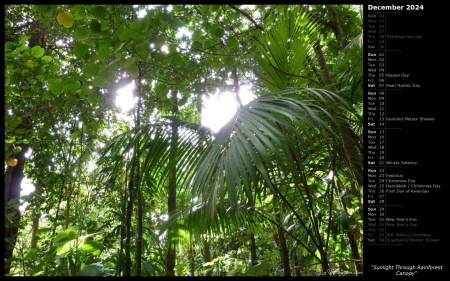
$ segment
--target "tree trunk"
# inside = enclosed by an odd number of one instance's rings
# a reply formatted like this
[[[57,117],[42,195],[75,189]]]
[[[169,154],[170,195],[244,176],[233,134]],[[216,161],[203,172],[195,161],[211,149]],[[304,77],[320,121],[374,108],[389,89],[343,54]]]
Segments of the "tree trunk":
[[[284,271],[284,276],[291,276],[290,264],[289,259],[289,254],[287,246],[286,241],[283,230],[281,228],[277,227],[277,234],[280,245],[280,248],[282,259]]]
[[[320,70],[322,75],[321,74],[321,79],[324,85],[324,86],[328,86],[332,84],[332,80],[328,68],[326,64],[326,59],[319,41],[317,41],[314,45],[314,51],[317,58]]]
[[[203,251],[204,259],[205,263],[211,262],[210,244],[205,238],[203,241]],[[212,271],[210,266],[209,266],[206,271],[205,276],[212,276]]]
[[[190,276],[195,276],[195,253],[193,249],[192,242],[193,241],[190,241],[189,246],[189,260]]]
[[[206,263],[211,262],[211,258],[210,245],[209,241],[205,238],[201,238],[203,239],[203,252],[204,262]],[[201,125],[202,102],[202,94],[200,93],[198,97],[197,104],[197,111],[199,116],[200,116],[198,120],[198,124]],[[205,276],[212,276],[212,271],[211,266],[208,266],[205,273]],[[205,141],[206,141],[206,139],[202,139]]]
[[[330,18],[330,22],[334,32],[336,38],[341,49],[345,47],[348,43],[348,41],[345,36],[338,18],[336,14],[335,9],[333,5],[325,5],[326,9]]]
[[[135,257],[136,267],[135,276],[141,276],[142,270],[142,247],[143,225],[143,197],[141,188],[140,171],[140,144],[136,141],[134,148],[135,161],[136,169],[135,180],[137,199],[137,218],[136,253]],[[136,125],[138,129],[140,126],[140,113],[142,105],[141,77],[143,76],[141,68],[139,68],[139,76],[137,85],[138,99],[138,105],[136,115]]]
[[[250,233],[250,237],[251,245],[250,249],[251,251],[251,265],[254,266],[258,264],[256,250],[256,243],[254,233]]]
[[[117,276],[122,276],[122,274],[124,267],[124,255],[123,255],[125,243],[123,242],[126,240],[127,234],[126,224],[127,224],[126,216],[127,196],[127,187],[125,186],[123,191],[123,195],[121,205],[121,225],[120,246],[118,260],[119,261],[117,265]],[[127,176],[124,177],[127,178]]]
[[[338,126],[339,133],[342,139],[342,146],[341,157],[345,157],[347,161],[358,187],[363,187],[363,165],[361,160],[363,153],[363,149],[356,134],[351,128],[347,122]],[[352,188],[352,194],[360,198],[361,198],[361,192],[356,188]],[[362,211],[361,216],[362,218]]]
[[[176,210],[176,196],[177,174],[177,169],[174,165],[169,175],[168,194],[168,214],[169,220],[171,219]],[[166,276],[175,276],[175,272],[174,269],[176,261],[176,242],[172,240],[171,233],[171,229],[169,229],[168,234],[168,248],[166,264]],[[177,149],[178,129],[177,125],[173,124],[172,127],[172,133],[170,157],[169,161],[174,164],[176,160]],[[176,91],[172,91],[172,116],[177,117],[178,113],[178,100]]]
[[[349,238],[349,243],[351,248],[352,258],[354,259],[356,272],[357,272],[357,276],[358,276],[363,273],[363,265],[360,254],[359,255],[358,246],[355,237],[355,235],[359,235],[359,228],[356,228],[355,230],[355,234],[352,233],[352,231],[347,231],[347,234]]]
[[[291,276],[290,264],[289,259],[289,254],[283,229],[281,227],[277,227],[277,231],[274,235],[274,238],[277,245],[279,249],[281,258],[282,258],[282,262],[284,274],[284,276]],[[281,211],[277,206],[277,204],[274,200],[274,211],[276,215],[277,224],[281,225],[282,219]]]
[[[125,267],[124,276],[131,276],[131,235],[131,222],[132,216],[133,198],[134,176],[134,157],[133,157],[131,165],[130,178],[128,184],[128,200],[127,204],[126,225],[126,231],[125,254]]]
[[[250,245],[251,261],[251,265],[254,266],[258,264],[257,257],[256,249],[257,249],[256,245],[255,236],[253,232],[251,232],[250,235],[250,240],[251,244]],[[249,198],[247,204],[248,207],[253,209],[254,205],[252,198],[249,195]]]
[[[296,276],[302,276],[301,273],[300,267],[301,269],[301,267],[299,259],[297,253],[294,253],[294,269]]]
[[[25,164],[25,155],[27,152],[29,147],[25,144],[20,144],[21,151],[12,155],[12,157],[17,159],[17,165],[13,167],[8,165],[5,175],[5,207],[10,200],[17,199],[17,204],[15,204],[10,208],[5,208],[5,224],[4,230],[5,240],[5,254],[4,258],[5,262],[5,275],[10,273],[11,260],[16,241],[16,236],[18,232],[18,224],[20,220],[19,199],[20,197],[21,185],[24,175],[23,173]]]
[[[32,227],[31,244],[30,249],[32,249],[36,248],[38,240],[38,236],[37,234],[39,229],[40,215],[40,210],[39,206],[36,206],[33,215],[33,223]]]
[[[142,246],[143,224],[143,208],[142,191],[140,187],[140,184],[137,184],[137,214],[136,247],[136,254],[135,258],[136,266],[135,276],[141,276],[142,272]],[[138,162],[137,173],[137,177],[139,177],[139,164]],[[139,182],[139,179],[137,179],[137,182]]]

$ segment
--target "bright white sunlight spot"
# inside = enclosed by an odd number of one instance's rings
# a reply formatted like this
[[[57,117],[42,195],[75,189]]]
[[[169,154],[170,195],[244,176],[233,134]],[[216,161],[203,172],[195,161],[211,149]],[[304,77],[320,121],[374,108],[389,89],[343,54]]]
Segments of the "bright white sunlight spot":
[[[214,132],[218,132],[233,116],[237,112],[238,105],[234,96],[233,92],[226,92],[222,93],[219,93],[212,95],[208,98],[204,98],[203,103],[204,108],[202,114],[202,125],[208,127],[214,131]],[[245,105],[256,97],[254,95],[247,86],[242,86],[240,90],[240,94],[241,102]]]
[[[20,195],[21,197],[27,195],[31,194],[35,190],[35,186],[34,185],[28,178],[24,177],[22,180],[21,185],[21,190]],[[33,151],[30,147],[28,151],[25,155],[26,159],[30,159],[32,155]],[[20,210],[23,211],[28,204],[28,203],[25,202],[21,207],[20,205]]]
[[[116,106],[120,107],[122,111],[122,113],[124,113],[128,111],[134,107],[136,101],[134,97],[133,98],[134,81],[127,86],[117,91],[116,101]]]
[[[35,191],[35,187],[33,183],[27,178],[25,178],[22,180],[21,187],[21,194],[20,192],[21,197],[24,196],[28,195]],[[29,204],[28,202],[24,202],[19,208],[22,213],[28,205]]]
[[[169,53],[169,49],[167,45],[163,45],[161,48],[161,51],[167,54]]]

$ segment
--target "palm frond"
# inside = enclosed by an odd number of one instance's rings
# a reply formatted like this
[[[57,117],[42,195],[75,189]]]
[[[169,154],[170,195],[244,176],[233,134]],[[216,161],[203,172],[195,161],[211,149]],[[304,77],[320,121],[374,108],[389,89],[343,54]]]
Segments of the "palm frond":
[[[99,159],[98,165],[105,167],[97,174],[100,180],[113,177],[126,164],[128,155],[132,154],[135,144],[139,144],[140,152],[140,160],[142,164],[142,175],[146,182],[157,182],[160,186],[146,186],[146,188],[154,188],[153,192],[162,185],[165,181],[153,181],[150,179],[161,178],[168,178],[169,173],[176,167],[182,167],[182,173],[194,171],[187,166],[196,164],[198,157],[203,151],[205,147],[203,143],[213,134],[209,129],[196,124],[186,122],[176,119],[172,119],[171,122],[162,121],[151,124],[146,124],[127,132],[122,133],[109,141]],[[172,126],[177,126],[180,128],[176,144],[178,149],[175,161],[169,161],[172,131]],[[185,173],[186,177],[180,177],[180,183],[187,183],[189,179],[189,173]]]
[[[217,134],[203,155],[196,170],[192,183],[193,192],[207,202],[212,209],[212,216],[216,212],[217,202],[224,203],[227,199],[230,206],[233,210],[241,202],[246,199],[252,200],[255,195],[255,186],[261,185],[261,179],[270,184],[273,177],[270,173],[274,168],[274,162],[284,170],[293,173],[297,168],[295,161],[291,156],[292,152],[296,155],[295,159],[300,159],[300,153],[304,153],[309,150],[310,141],[319,135],[324,140],[334,134],[329,124],[336,122],[338,116],[330,116],[328,108],[335,106],[335,101],[340,99],[334,94],[325,90],[304,88],[298,89],[293,88],[285,90],[274,92],[259,97],[242,108]],[[302,100],[298,97],[309,95],[319,98]],[[224,208],[225,204],[219,204]]]
[[[315,42],[314,38],[318,36],[318,24],[306,13],[302,11],[299,5],[291,5],[286,7],[283,11],[278,11],[273,23],[267,22],[266,32],[259,37],[256,46],[259,51],[257,58],[263,73],[257,73],[267,88],[272,91],[283,89],[294,86],[298,86],[297,79],[302,78],[307,78],[308,65],[306,62],[307,57],[312,48],[311,42]]]

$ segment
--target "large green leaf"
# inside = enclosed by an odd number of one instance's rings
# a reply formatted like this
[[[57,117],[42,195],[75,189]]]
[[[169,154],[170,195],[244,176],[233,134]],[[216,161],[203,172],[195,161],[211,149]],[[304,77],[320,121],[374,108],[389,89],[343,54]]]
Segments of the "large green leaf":
[[[214,24],[212,25],[211,26],[211,30],[210,28],[211,35],[212,35],[216,38],[221,38],[225,33],[225,32],[219,24]]]
[[[99,21],[95,19],[92,19],[89,26],[90,26],[90,29],[92,33],[97,34],[101,33],[102,29],[102,27]]]
[[[95,18],[99,20],[106,19],[108,15],[108,12],[106,8],[102,6],[95,6],[92,10],[92,14],[93,14]]]
[[[139,69],[135,62],[136,61],[136,57],[133,57],[126,60],[125,61],[123,65],[124,68],[131,77],[137,77],[138,75]]]
[[[72,226],[67,229],[61,232],[54,238],[53,243],[56,243],[66,238],[69,240],[70,240],[74,239],[77,235],[78,231],[78,229],[76,226]]]
[[[62,83],[60,79],[53,78],[48,80],[48,86],[51,93],[57,95],[62,93],[64,85]]]
[[[92,264],[84,265],[80,270],[78,273],[78,276],[102,276],[103,274],[103,265],[100,263],[94,263]]]
[[[127,41],[131,36],[130,30],[127,28],[123,28],[125,27],[121,28],[120,28],[118,32],[118,37],[120,40],[121,41]]]
[[[57,20],[59,24],[64,26],[66,28],[70,28],[72,27],[74,23],[74,19],[72,14],[71,13],[67,11],[62,11],[64,12],[60,12],[57,16]]]
[[[198,41],[204,36],[204,32],[200,31],[202,30],[197,29],[193,32],[192,37],[192,41]]]
[[[136,53],[139,57],[139,58],[144,59],[147,57],[147,51],[144,43],[140,43],[142,44],[137,45],[135,49]]]
[[[63,91],[74,92],[80,89],[80,82],[78,81],[74,81],[74,82],[67,80],[69,81],[65,81],[63,85]]]
[[[63,95],[61,95],[57,97],[52,100],[52,106],[55,108],[60,108],[64,102],[64,98]]]
[[[82,58],[89,52],[89,48],[86,44],[80,43],[79,43],[74,47],[73,51],[76,57],[78,58]]]
[[[94,240],[85,241],[81,248],[81,250],[87,253],[90,253],[95,255],[98,254],[103,247],[103,244]]]
[[[237,45],[238,45],[239,42],[236,36],[234,36],[226,40],[226,45],[229,47],[233,47]]]
[[[104,46],[100,47],[97,54],[97,58],[100,60],[104,61],[110,58],[112,51],[112,47],[110,46]]]
[[[47,5],[43,4],[41,5],[36,5],[36,10],[43,14],[47,13],[48,12],[52,9],[52,5]]]
[[[241,276],[266,276],[268,275],[268,271],[272,266],[269,262],[259,263],[258,265],[249,267],[244,273],[240,274],[236,274],[236,275]]]
[[[223,60],[223,64],[224,62],[225,67],[229,68],[233,66],[236,62],[234,57],[230,56],[226,56]]]
[[[35,258],[40,251],[40,249],[39,248],[35,248],[31,250],[25,255],[24,259],[31,259]]]
[[[58,256],[66,253],[77,247],[77,241],[72,239],[72,240],[67,241],[65,242],[56,249],[56,255]],[[78,243],[82,243],[81,241]]]
[[[80,40],[81,39],[82,39],[86,38],[89,33],[89,29],[85,26],[80,26],[82,27],[77,28],[75,32],[75,34],[76,38]]]
[[[67,111],[71,109],[79,100],[79,99],[76,95],[72,94],[66,102],[64,106],[64,110]]]
[[[23,75],[21,71],[16,71],[18,72],[14,72],[11,76],[10,80],[11,84],[16,84],[22,81],[23,79]]]
[[[98,74],[99,70],[99,66],[96,64],[88,64],[83,70],[83,74],[88,77],[95,76]]]
[[[51,62],[52,58],[51,56],[44,56],[40,59],[43,61],[46,63],[47,63]]]
[[[34,46],[31,50],[32,54],[35,58],[39,58],[43,56],[45,53],[45,49],[39,46]]]
[[[76,131],[72,133],[69,137],[70,139],[74,139],[78,137],[80,135],[81,131],[80,130],[76,130]]]

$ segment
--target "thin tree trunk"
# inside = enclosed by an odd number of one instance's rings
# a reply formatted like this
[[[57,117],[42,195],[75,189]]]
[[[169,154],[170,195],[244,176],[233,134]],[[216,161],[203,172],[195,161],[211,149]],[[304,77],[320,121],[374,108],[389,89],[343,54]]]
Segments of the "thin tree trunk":
[[[168,219],[170,220],[174,214],[176,210],[176,196],[177,174],[177,169],[174,165],[169,175],[168,192]],[[172,240],[171,233],[171,229],[169,229],[168,234],[168,249],[166,263],[166,276],[175,276],[175,271],[174,269],[176,261],[176,243]],[[173,123],[172,128],[172,133],[170,157],[169,161],[174,164],[176,160],[177,149],[178,129],[177,125]],[[177,117],[178,115],[178,104],[177,91],[172,91],[172,116]]]
[[[250,244],[251,258],[251,265],[254,266],[258,264],[258,262],[256,250],[256,243],[254,233],[250,233],[250,238],[251,246]]]
[[[348,43],[348,41],[345,36],[338,18],[336,14],[334,5],[325,5],[326,9],[330,18],[330,22],[334,32],[336,38],[341,49],[345,47]]]
[[[127,225],[126,217],[127,193],[127,188],[125,185],[124,189],[121,206],[121,211],[122,209],[121,216],[121,233],[120,238],[121,236],[118,262],[119,260],[117,267],[117,276],[122,276],[122,272],[124,268],[124,257],[123,253],[124,249],[124,242],[127,236],[126,223]],[[127,175],[124,177],[127,178]]]
[[[277,233],[280,245],[280,249],[282,258],[284,272],[284,276],[291,276],[290,264],[289,259],[289,254],[287,246],[286,241],[283,230],[281,228],[277,227]]]
[[[131,250],[130,252],[131,244],[131,222],[132,216],[133,198],[134,176],[134,161],[135,161],[134,157],[133,157],[130,169],[131,169],[130,173],[130,177],[128,185],[128,200],[127,204],[126,225],[126,231],[125,254],[125,267],[124,276],[131,276]]]
[[[210,245],[209,240],[208,242],[205,238],[203,241],[203,254],[205,263],[211,262],[211,258]],[[212,276],[212,271],[211,266],[209,266],[206,271],[206,276]]]
[[[192,241],[190,241],[189,246],[189,260],[190,276],[195,276],[195,254],[192,245]]]
[[[211,258],[210,245],[209,241],[205,238],[203,236],[203,249],[202,253],[204,258],[204,262],[207,263],[211,262]],[[201,120],[202,108],[202,94],[200,94],[197,101],[197,110],[198,114],[200,117],[198,120],[198,124],[200,125],[202,124]],[[205,276],[212,276],[212,271],[211,266],[208,266],[206,270]],[[206,142],[206,138],[202,139]]]
[[[361,257],[359,253],[358,245],[356,241],[357,240],[355,236],[359,236],[360,235],[359,226],[358,224],[355,229],[351,230],[348,230],[348,225],[343,225],[345,231],[349,239],[349,242],[351,250],[352,257],[354,261],[357,274],[363,272],[363,263]],[[341,203],[345,212],[347,212],[347,206],[344,200],[341,200]],[[339,193],[342,193],[342,187],[339,182],[337,186],[341,187],[341,192]]]
[[[328,68],[326,64],[326,59],[319,41],[317,41],[313,46],[315,54],[317,58],[320,70],[321,70],[322,76],[322,80],[325,86],[331,85],[332,83],[331,75],[330,74]]]
[[[250,240],[251,244],[250,245],[251,261],[251,265],[254,266],[258,264],[257,258],[256,247],[257,249],[256,245],[255,236],[253,232],[251,232],[250,235]],[[254,203],[251,197],[249,195],[249,198],[247,202],[247,205],[248,207],[253,209],[254,205]]]
[[[341,156],[345,156],[348,164],[351,169],[351,172],[359,187],[363,187],[363,166],[361,161],[363,153],[363,149],[356,134],[350,127],[348,123],[343,123],[338,126],[339,133],[342,139],[342,147]],[[358,188],[352,188],[352,194],[360,198],[361,198],[361,194]],[[363,215],[361,211],[361,217]]]
[[[358,246],[356,240],[352,231],[347,231],[347,234],[349,238],[349,242],[353,260],[354,258],[356,273],[357,271],[357,276],[363,273],[363,263],[358,250]],[[357,229],[358,230],[358,234],[359,234],[359,230]]]
[[[142,246],[143,224],[143,206],[142,191],[140,187],[140,183],[137,186],[137,223],[136,244],[136,254],[135,258],[136,262],[136,269],[135,276],[141,276],[142,272]],[[139,164],[138,162],[137,173],[137,177],[139,177]],[[137,179],[137,182],[139,182],[139,179]]]
[[[140,155],[140,147],[138,142],[136,142],[134,148],[134,153],[136,161],[136,170],[135,181],[137,192],[137,224],[136,247],[136,253],[135,257],[136,263],[136,267],[135,276],[141,276],[142,270],[142,246],[143,224],[143,198],[140,181],[140,163],[139,159]],[[139,68],[139,75],[137,88],[138,94],[138,106],[136,114],[136,125],[138,129],[140,126],[140,113],[142,105],[142,95],[141,86],[142,70],[143,69]]]
[[[52,237],[55,235],[56,231],[57,224],[55,223],[58,221],[59,215],[60,210],[61,212],[61,207],[62,199],[64,194],[64,190],[62,189],[61,188],[60,192],[57,206],[55,216],[55,222],[53,226],[52,233]],[[50,269],[50,264],[48,264],[46,268],[45,273],[44,275],[48,276],[48,273]],[[49,250],[52,248],[53,244],[53,240],[52,239],[48,248]]]
[[[65,172],[63,186],[65,187],[66,191],[66,203],[65,218],[66,216],[65,225],[66,230],[69,226],[70,218],[69,219],[70,213],[71,201],[71,197],[72,189],[71,184],[69,184],[67,183],[67,179],[69,172],[69,167],[68,160],[65,164]]]
[[[302,167],[302,161],[296,157],[291,149],[290,154],[292,159],[296,166],[297,171],[295,179],[296,185],[300,186],[303,185],[306,194],[308,199],[308,215],[312,223],[312,227],[313,229],[310,235],[314,232],[317,239],[315,243],[320,255],[322,269],[325,275],[329,276],[328,269],[329,267],[327,254],[326,249],[323,242],[323,238],[320,232],[319,225],[317,218],[313,213],[314,208],[312,204],[314,196],[310,191],[310,188],[306,179],[307,178]],[[304,224],[305,229],[306,231],[306,227]]]
[[[240,88],[239,83],[237,72],[237,68],[235,64],[232,69],[232,74],[234,85],[234,95],[237,102],[239,106],[239,108],[242,108],[243,106],[242,102],[240,98],[239,92]]]
[[[289,259],[289,254],[283,229],[281,227],[277,227],[277,231],[274,235],[274,238],[277,245],[279,249],[281,258],[282,258],[282,262],[284,274],[284,276],[291,276],[290,264]],[[277,224],[281,224],[282,220],[281,211],[276,205],[277,204],[274,200],[274,211],[276,216]]]
[[[302,276],[300,268],[301,267],[300,262],[298,256],[298,255],[295,251],[294,256],[294,269],[296,276]]]
[[[40,215],[40,210],[39,206],[35,206],[35,209],[33,215],[32,236],[31,234],[31,244],[30,249],[32,249],[36,248],[38,240],[38,236],[37,234],[39,229]]]

